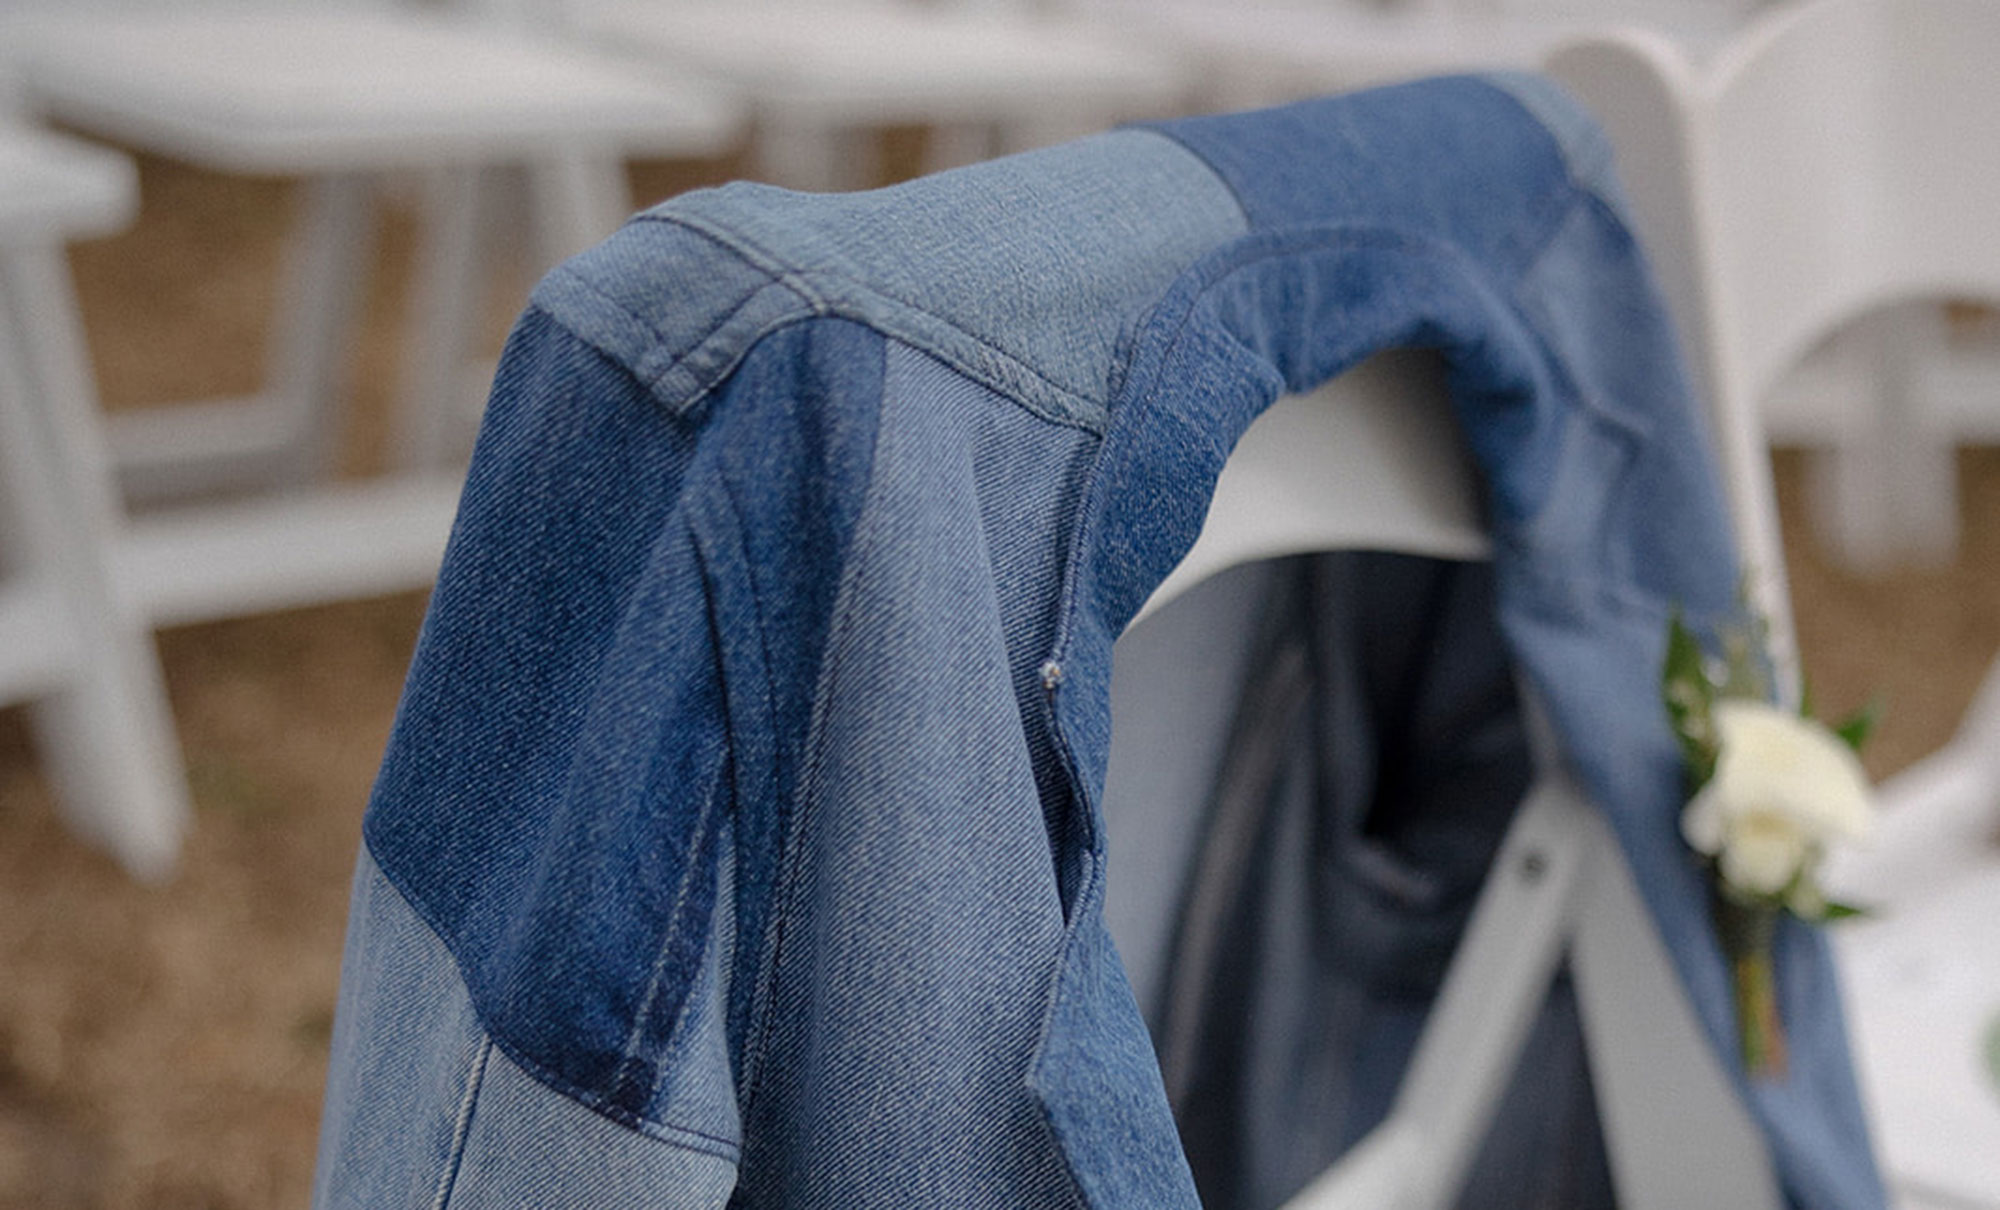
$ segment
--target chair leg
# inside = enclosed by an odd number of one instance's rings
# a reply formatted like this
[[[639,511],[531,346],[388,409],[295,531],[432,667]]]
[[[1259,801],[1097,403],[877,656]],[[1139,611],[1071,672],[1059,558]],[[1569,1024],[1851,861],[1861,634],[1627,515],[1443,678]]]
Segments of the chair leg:
[[[72,523],[82,528],[92,544],[102,548],[114,540],[123,515],[112,458],[106,446],[80,309],[62,250],[54,246],[31,246],[0,251],[0,311],[9,317],[4,338],[12,343],[21,397],[41,403],[30,411],[39,419],[40,446],[68,472],[66,504],[75,510]]]
[[[255,396],[145,409],[110,418],[109,438],[124,495],[131,500],[173,499],[221,488],[259,487],[324,477],[334,469],[347,365],[366,267],[371,227],[370,182],[353,174],[306,182],[301,214],[289,239],[267,383]]]
[[[391,462],[402,469],[435,468],[453,461],[453,445],[463,417],[473,414],[466,371],[483,315],[482,271],[488,268],[489,231],[500,192],[514,185],[514,174],[490,166],[454,165],[425,174],[421,204],[422,240],[413,283],[402,389],[392,441]],[[527,165],[525,176],[534,236],[529,268],[533,277],[612,234],[632,210],[622,161],[614,156],[580,152]]]
[[[1866,343],[1876,370],[1871,403],[1831,449],[1812,455],[1809,489],[1821,535],[1841,563],[1860,570],[1878,570],[1904,563],[1932,566],[1950,559],[1958,541],[1957,493],[1954,449],[1948,437],[1927,421],[1924,396],[1926,369],[1944,354],[1943,316],[1935,305],[1924,303],[1899,306],[1864,320],[1850,338]]]
[[[128,629],[114,637],[104,634],[76,671],[76,683],[32,704],[31,718],[62,807],[78,834],[106,848],[132,876],[155,883],[172,874],[190,811],[178,747],[151,647]]]
[[[1117,120],[1117,115],[1110,110],[1087,106],[1077,106],[1063,111],[1016,118],[1000,126],[998,154],[1011,154],[1051,146],[1070,141],[1110,128]]]
[[[1590,809],[1564,783],[1547,781],[1525,800],[1498,855],[1388,1117],[1341,1161],[1286,1205],[1286,1210],[1350,1210],[1393,1205],[1398,1210],[1441,1210],[1454,1204],[1560,962],[1569,933],[1588,835],[1578,821]]]
[[[1692,1206],[1727,1206],[1734,1210],[1779,1210],[1782,1201],[1761,1136],[1731,1086],[1697,1022],[1609,826],[1596,813],[1584,813],[1575,822],[1583,830],[1586,871],[1576,910],[1571,966],[1618,1205],[1626,1210],[1680,1210]]]
[[[80,335],[65,330],[75,313],[57,248],[39,248],[0,256],[0,479],[4,479],[18,574],[43,581],[60,616],[54,629],[73,648],[54,684],[34,704],[32,718],[61,808],[79,832],[104,845],[135,875],[154,880],[170,873],[189,812],[178,746],[149,630],[125,597],[112,570],[109,459],[94,423],[86,368],[60,365],[64,355],[81,351]]]
[[[373,226],[372,181],[360,173],[315,178],[307,183],[300,229],[295,234],[284,290],[286,310],[281,314],[267,404],[283,416],[285,430],[297,435],[284,460],[283,477],[305,480],[324,478],[334,469],[352,338],[361,302]]]
[[[1289,1203],[1286,1210],[1441,1209],[1453,1205],[1564,952],[1568,952],[1619,1204],[1637,1210],[1676,1210],[1691,1205],[1777,1210],[1782,1201],[1760,1140],[1702,1036],[1608,826],[1574,789],[1560,780],[1543,783],[1524,803],[1503,845],[1390,1115],[1336,1166]]]
[[[871,131],[813,121],[772,117],[759,128],[754,147],[759,178],[788,188],[815,191],[837,191],[863,189],[875,184],[880,167]]]
[[[1955,435],[1935,404],[1929,383],[1947,356],[1947,317],[1941,304],[1926,302],[1902,307],[1897,315],[1892,349],[1885,358],[1893,378],[1884,396],[1896,410],[1889,485],[1900,535],[1912,563],[1934,567],[1950,563],[1957,549],[1960,535]]]
[[[392,433],[391,464],[404,469],[435,467],[447,461],[462,403],[463,368],[480,312],[480,247],[490,174],[473,165],[434,169],[423,180],[420,251],[414,275],[406,331],[403,390]]]
[[[1000,144],[999,130],[991,123],[975,122],[936,123],[926,133],[923,168],[927,174],[982,162],[999,154]]]
[[[585,250],[614,233],[632,212],[631,196],[622,160],[614,154],[583,151],[531,164],[527,172],[543,269]]]

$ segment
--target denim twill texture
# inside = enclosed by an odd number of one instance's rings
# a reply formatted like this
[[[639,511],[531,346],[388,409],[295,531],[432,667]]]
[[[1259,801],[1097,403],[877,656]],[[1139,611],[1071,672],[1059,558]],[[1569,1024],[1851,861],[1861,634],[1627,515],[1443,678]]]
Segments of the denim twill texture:
[[[1663,314],[1621,216],[1602,141],[1546,83],[1513,78],[1439,80],[1272,111],[1123,131],[870,194],[814,198],[743,184],[669,201],[543,282],[505,352],[453,536],[365,826],[315,1192],[317,1205],[1168,1206],[1196,1204],[1147,1033],[1102,917],[1111,642],[1195,538],[1223,458],[1261,408],[1393,345],[1442,349],[1457,410],[1489,483],[1500,626],[1617,832],[1717,1049],[1732,1064],[1728,998],[1699,880],[1674,834],[1679,772],[1652,688],[1669,603],[1711,619],[1732,605],[1736,573],[1718,493]],[[1795,1206],[1880,1206],[1825,946],[1802,928],[1781,939],[1795,1060],[1789,1083],[1743,1087]]]

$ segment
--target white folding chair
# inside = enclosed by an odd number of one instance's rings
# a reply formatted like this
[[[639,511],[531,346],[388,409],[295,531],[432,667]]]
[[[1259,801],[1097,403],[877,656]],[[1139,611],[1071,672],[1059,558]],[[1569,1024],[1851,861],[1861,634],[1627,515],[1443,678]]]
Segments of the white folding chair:
[[[1912,347],[1932,322],[1916,305],[1948,297],[2000,300],[2000,166],[1987,151],[2000,133],[2000,80],[1990,68],[2000,44],[2000,7],[1980,0],[1816,0],[1770,13],[1699,72],[1669,43],[1640,33],[1609,35],[1560,50],[1550,65],[1606,126],[1618,151],[1637,220],[1716,412],[1739,525],[1756,535],[1753,590],[1778,620],[1784,594],[1774,511],[1760,482],[1767,455],[1757,405],[1823,338],[1860,320],[1878,356],[1865,392],[1827,392],[1797,418],[1833,442],[1817,470],[1829,526],[1854,557],[1880,558],[1882,544],[1935,542],[1952,531],[1950,430],[1920,413]],[[1831,889],[1865,901],[1887,899],[1883,921],[1835,938],[1851,971],[1879,981],[1894,965],[1881,954],[1926,946],[1920,913],[1901,919],[1898,904],[1946,914],[1944,887],[1978,888],[1980,838],[2000,811],[2000,667],[1950,746],[1882,787],[1883,844],[1829,863]],[[1960,1165],[1958,1200],[1935,1201],[1939,1132],[1930,1115],[1906,1113],[1913,1097],[1884,1094],[1915,1082],[1919,1104],[1930,1072],[1962,1072],[1978,1058],[1945,1029],[1885,1044],[1885,1032],[1906,1031],[1920,961],[1891,983],[1850,981],[1863,1085],[1874,1103],[1886,1177],[1907,1205],[2000,1205],[2000,1174],[1981,1177]]]
[[[1543,741],[1537,779],[1511,825],[1387,1119],[1289,1204],[1290,1210],[1435,1209],[1453,1205],[1534,1020],[1565,957],[1574,980],[1613,1179],[1621,1207],[1657,1210],[1704,1206],[1773,1210],[1781,1204],[1764,1146],[1701,1033],[1609,827],[1567,778]],[[1439,369],[1419,354],[1396,354],[1363,364],[1312,395],[1283,399],[1249,428],[1224,468],[1201,538],[1140,613],[1127,639],[1189,588],[1229,568],[1280,555],[1343,549],[1391,550],[1457,560],[1484,556],[1469,458],[1460,448]]]
[[[308,477],[323,472],[331,458],[337,388],[367,256],[371,191],[385,172],[422,172],[425,243],[418,259],[412,337],[394,448],[400,466],[436,465],[443,457],[478,299],[481,214],[496,169],[528,166],[535,188],[534,252],[546,263],[608,235],[629,208],[618,160],[626,154],[705,155],[724,147],[735,131],[735,110],[709,91],[636,73],[600,55],[561,46],[494,16],[429,13],[363,0],[315,6],[239,0],[191,7],[128,3],[71,11],[31,11],[7,28],[7,53],[20,58],[33,104],[68,123],[158,154],[229,173],[304,178],[306,198],[281,316],[270,389],[256,398],[170,412],[150,410],[119,422],[112,439],[129,485],[166,492],[227,477]]]
[[[137,197],[132,167],[122,156],[0,120],[0,702],[28,701],[59,806],[78,830],[105,844],[134,873],[155,878],[169,869],[187,813],[186,792],[169,709],[146,621],[121,586],[111,554],[117,504],[109,492],[107,457],[89,411],[94,404],[70,312],[39,306],[51,285],[64,288],[63,240],[113,231],[127,220]]]
[[[620,155],[711,153],[733,136],[736,109],[707,91],[681,88],[516,29],[373,4],[182,6],[134,3],[11,11],[0,33],[0,53],[21,71],[27,102],[71,125],[226,173],[305,177],[304,213],[284,294],[271,387],[253,399],[150,408],[108,420],[94,410],[75,296],[60,260],[46,255],[10,277],[11,306],[33,329],[22,340],[42,379],[28,399],[41,423],[78,434],[107,428],[89,448],[110,454],[49,461],[47,498],[96,501],[108,627],[130,615],[149,625],[173,624],[418,587],[435,576],[462,479],[453,457],[462,376],[478,310],[483,205],[497,171],[523,165],[531,176],[543,259],[581,248],[607,234],[627,210]],[[388,173],[415,173],[422,181],[427,240],[418,259],[408,380],[394,426],[396,473],[366,481],[319,483],[331,469],[341,382],[367,260],[371,193]],[[164,870],[186,811],[182,793],[118,797],[96,828],[136,870]],[[126,515],[119,494],[166,496],[249,485],[278,491]],[[178,761],[154,751],[153,781],[178,780]]]
[[[1772,11],[1698,68],[1666,46],[1635,35],[1596,52],[1598,75],[1647,78],[1652,97],[1624,102],[1652,145],[1634,145],[1632,161],[1668,154],[1682,167],[1661,197],[1672,199],[1675,242],[1660,245],[1665,273],[1684,277],[1690,338],[1711,391],[1764,406],[1772,439],[1827,450],[1812,461],[1818,523],[1838,554],[1856,565],[1880,564],[1918,552],[1948,553],[1957,538],[1952,446],[1961,431],[1993,432],[2000,410],[1984,403],[1979,418],[1940,410],[1927,378],[1941,348],[1942,320],[1932,304],[1948,297],[1994,302],[2000,290],[2000,167],[1985,151],[2000,134],[2000,79],[1989,67],[2000,38],[2000,10],[1981,0],[1854,1],[1803,4]],[[1817,374],[1787,382],[1810,349],[1859,321],[1850,341],[1860,357],[1836,357]]]
[[[1087,133],[1120,120],[1176,110],[1188,84],[1176,60],[1143,49],[1104,27],[1016,5],[867,0],[814,3],[780,0],[566,0],[561,9],[572,27],[606,47],[712,77],[740,92],[754,106],[759,175],[797,189],[853,189],[878,183],[866,137],[890,125],[928,126],[932,130],[928,169],[934,170]]]

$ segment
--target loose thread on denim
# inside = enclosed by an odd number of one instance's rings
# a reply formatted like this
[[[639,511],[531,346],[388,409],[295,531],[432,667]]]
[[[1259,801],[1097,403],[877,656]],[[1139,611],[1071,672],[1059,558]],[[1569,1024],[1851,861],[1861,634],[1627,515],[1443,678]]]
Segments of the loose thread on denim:
[[[670,963],[680,939],[677,927],[695,883],[706,867],[702,857],[708,850],[708,836],[718,815],[715,800],[725,779],[718,772],[711,785],[698,826],[688,845],[689,861],[677,888],[672,907],[666,917],[668,934],[663,938],[650,971],[645,995],[634,1015],[614,1082],[614,1098],[618,1097],[630,1084],[643,1083],[651,1094],[657,1082],[650,1073],[638,1078],[646,1065],[639,1055]]]
[[[468,1074],[466,1088],[455,1124],[449,1162],[441,1177],[440,1183],[432,1210],[447,1210],[461,1169],[473,1119],[493,1045],[490,1039],[481,1042],[477,1055]]]

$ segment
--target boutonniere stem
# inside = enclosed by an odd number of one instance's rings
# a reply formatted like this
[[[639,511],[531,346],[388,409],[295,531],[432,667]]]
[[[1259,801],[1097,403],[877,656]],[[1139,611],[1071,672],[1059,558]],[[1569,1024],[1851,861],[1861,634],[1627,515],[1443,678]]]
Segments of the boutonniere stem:
[[[1777,910],[1734,902],[1725,894],[1713,897],[1713,914],[1724,952],[1729,956],[1741,1056],[1746,1070],[1766,1078],[1782,1078],[1787,1070],[1786,1046],[1777,995],[1774,965],[1774,943],[1778,914]]]
[[[1690,796],[1679,821],[1682,835],[1710,875],[1715,928],[1730,966],[1742,1061],[1754,1079],[1783,1079],[1787,1065],[1781,993],[1775,973],[1774,946],[1780,916],[1788,913],[1814,925],[1858,913],[1857,909],[1827,900],[1819,886],[1818,871],[1830,846],[1861,839],[1873,825],[1872,793],[1857,754],[1877,718],[1872,706],[1836,728],[1817,721],[1807,707],[1794,712],[1772,704],[1758,625],[1743,625],[1722,634],[1719,654],[1711,656],[1677,614],[1670,622],[1662,689],[1668,717],[1681,747]]]

